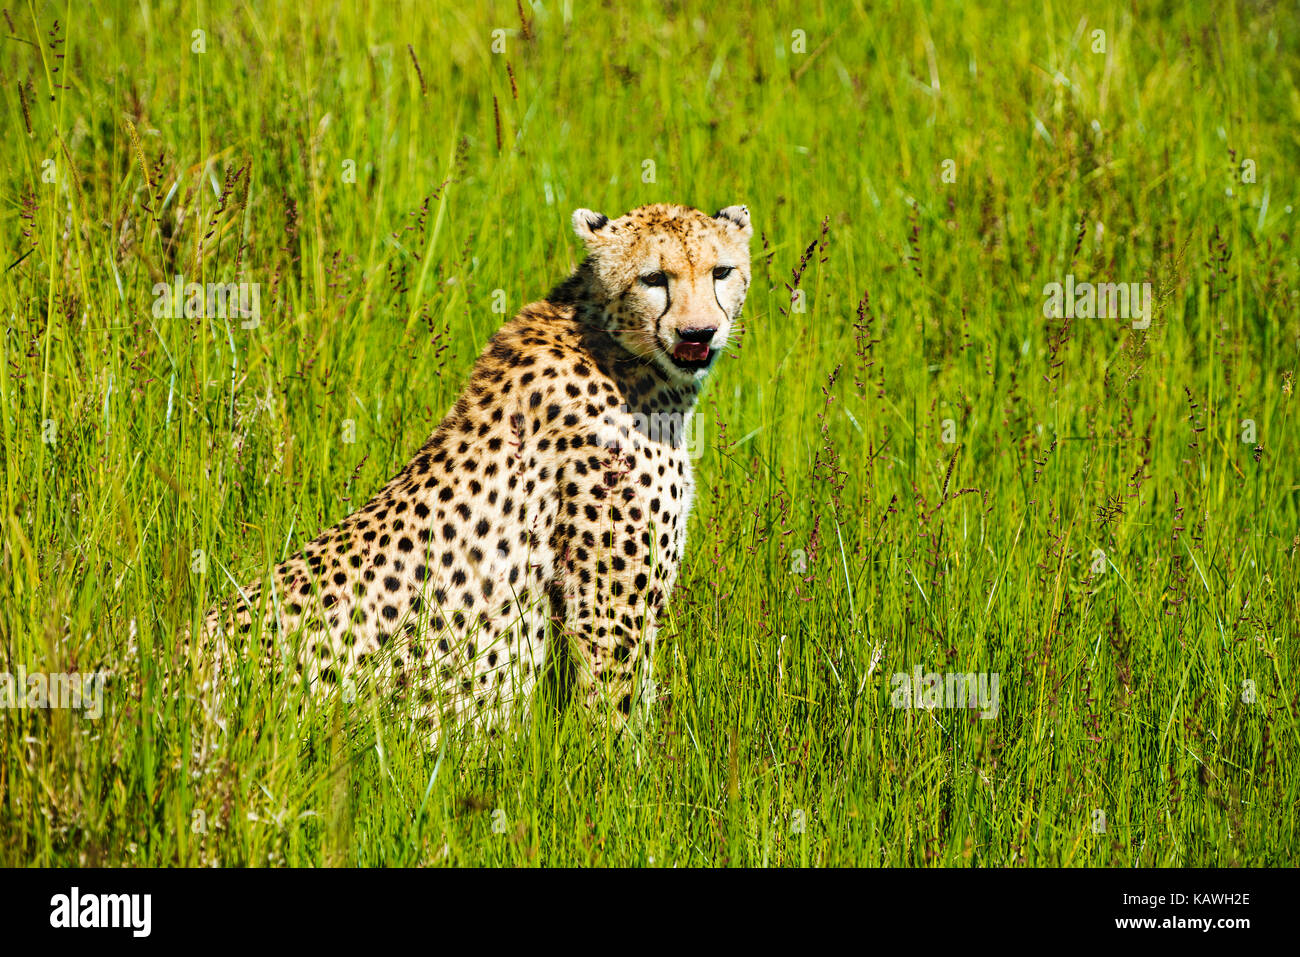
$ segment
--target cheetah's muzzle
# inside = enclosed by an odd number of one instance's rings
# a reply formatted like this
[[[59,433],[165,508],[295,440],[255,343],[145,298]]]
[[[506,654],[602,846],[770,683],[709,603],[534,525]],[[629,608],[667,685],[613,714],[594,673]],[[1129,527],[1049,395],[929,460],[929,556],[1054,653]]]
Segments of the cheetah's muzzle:
[[[716,355],[716,351],[710,349],[707,344],[682,342],[673,350],[672,358],[675,365],[682,369],[693,371],[708,368],[712,363]]]
[[[679,334],[680,340],[672,351],[671,356],[674,362],[678,367],[692,371],[709,367],[716,356],[717,350],[711,348],[710,344],[717,332],[717,327],[702,327],[682,330]]]

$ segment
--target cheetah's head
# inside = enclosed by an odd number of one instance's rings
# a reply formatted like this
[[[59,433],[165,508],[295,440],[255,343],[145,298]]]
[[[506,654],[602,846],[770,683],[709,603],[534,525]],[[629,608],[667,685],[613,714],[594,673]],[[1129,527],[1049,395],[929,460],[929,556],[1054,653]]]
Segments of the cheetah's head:
[[[750,279],[749,241],[752,233],[748,210],[743,206],[728,206],[712,216],[687,206],[656,204],[637,208],[615,220],[585,208],[574,211],[572,225],[589,250],[589,263],[611,332],[630,352],[655,363],[670,379],[695,381],[703,378],[728,339],[742,308]]]

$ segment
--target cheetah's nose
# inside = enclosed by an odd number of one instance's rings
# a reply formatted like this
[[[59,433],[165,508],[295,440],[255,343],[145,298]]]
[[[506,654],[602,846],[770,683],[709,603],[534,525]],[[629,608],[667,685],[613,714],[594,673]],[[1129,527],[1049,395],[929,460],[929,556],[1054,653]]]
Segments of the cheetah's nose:
[[[701,361],[709,358],[709,344],[716,332],[716,327],[699,327],[679,331],[679,341],[673,352],[674,358],[690,361]]]

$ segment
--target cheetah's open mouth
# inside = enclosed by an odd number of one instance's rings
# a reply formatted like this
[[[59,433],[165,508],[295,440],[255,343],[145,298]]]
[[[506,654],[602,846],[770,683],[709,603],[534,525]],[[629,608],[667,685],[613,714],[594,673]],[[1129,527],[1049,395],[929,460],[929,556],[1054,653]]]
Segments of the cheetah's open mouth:
[[[692,371],[706,368],[711,364],[714,354],[708,343],[683,341],[678,343],[671,353],[671,357],[675,365],[683,369]]]

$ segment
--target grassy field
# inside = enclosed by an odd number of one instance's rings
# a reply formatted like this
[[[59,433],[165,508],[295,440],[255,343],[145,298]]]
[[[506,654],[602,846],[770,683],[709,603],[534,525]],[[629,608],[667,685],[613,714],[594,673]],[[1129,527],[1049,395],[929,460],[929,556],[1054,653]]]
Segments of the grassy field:
[[[1297,399],[1300,22],[1283,4],[1071,3],[1005,1],[982,13],[955,2],[756,4],[750,12],[697,3],[241,3],[70,2],[11,4],[0,24],[0,310],[5,328],[0,376],[0,672],[107,672],[102,712],[14,707],[0,712],[0,863],[10,865],[1282,865],[1300,848],[1300,565]],[[192,696],[163,689],[184,635],[214,602],[363,503],[419,446],[460,392],[472,361],[499,323],[567,275],[581,254],[568,217],[580,205],[612,214],[652,201],[751,208],[755,275],[738,344],[719,363],[699,407],[698,501],[656,668],[662,691],[640,756],[569,709],[545,708],[504,742],[451,737],[431,755],[397,715],[340,700],[296,714],[279,686],[251,681],[227,736],[203,728]],[[1045,286],[1072,281],[1151,283],[1148,319],[1045,316]],[[259,284],[260,320],[158,314],[153,286],[181,281]],[[916,670],[998,676],[997,713],[894,706]]]

